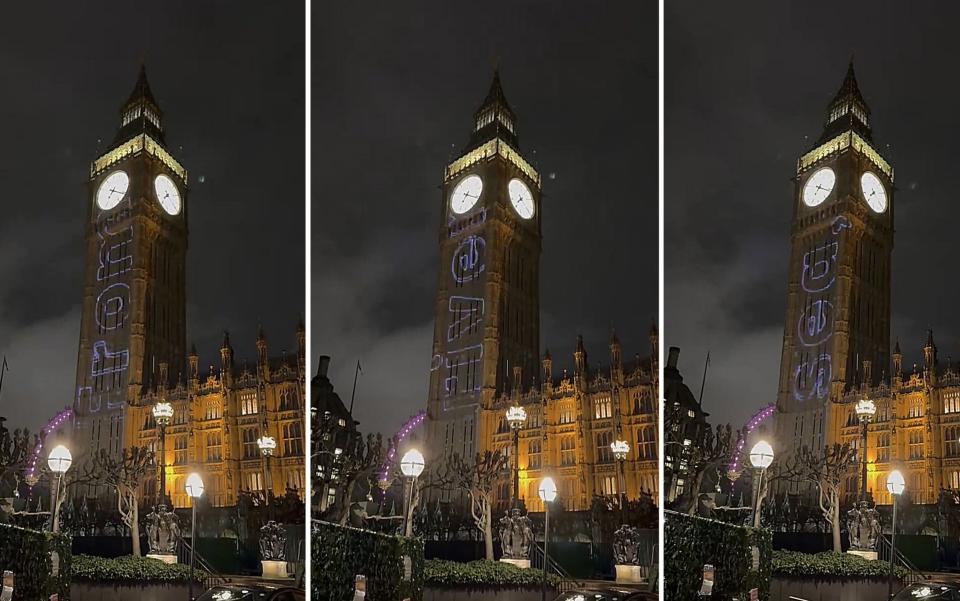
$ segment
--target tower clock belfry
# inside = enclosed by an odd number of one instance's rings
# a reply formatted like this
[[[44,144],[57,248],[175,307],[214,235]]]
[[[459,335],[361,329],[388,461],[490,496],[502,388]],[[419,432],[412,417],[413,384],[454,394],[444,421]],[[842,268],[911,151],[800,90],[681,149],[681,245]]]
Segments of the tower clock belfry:
[[[442,219],[438,234],[440,263],[435,301],[435,322],[429,390],[427,444],[428,451],[436,460],[456,453],[468,457],[483,449],[479,441],[489,439],[495,426],[483,418],[484,412],[502,392],[510,392],[514,386],[526,389],[539,373],[539,263],[541,248],[540,175],[519,151],[516,116],[505,98],[499,75],[495,73],[487,96],[475,114],[470,140],[459,157],[445,167],[440,208]]]
[[[824,130],[814,146],[797,160],[794,191],[787,302],[777,402],[776,440],[785,453],[803,446],[820,448],[835,441],[833,425],[829,423],[830,404],[840,402],[851,388],[875,386],[889,375],[891,256],[893,246],[894,170],[877,149],[873,139],[869,108],[861,94],[851,61],[841,87],[829,105]]]
[[[160,378],[175,382],[185,374],[185,263],[187,247],[187,171],[167,149],[163,124],[163,114],[150,89],[143,66],[133,90],[120,111],[120,125],[110,148],[91,163],[87,198],[86,247],[83,298],[74,405],[74,440],[80,452],[104,449],[116,455],[127,445],[124,439],[126,409],[146,388],[160,385]]]

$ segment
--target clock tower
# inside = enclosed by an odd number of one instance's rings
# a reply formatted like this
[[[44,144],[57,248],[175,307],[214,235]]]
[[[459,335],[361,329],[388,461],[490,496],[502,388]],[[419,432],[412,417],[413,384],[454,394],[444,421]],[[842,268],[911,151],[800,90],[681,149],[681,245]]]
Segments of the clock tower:
[[[185,360],[185,261],[187,246],[187,172],[166,148],[163,114],[150,89],[143,66],[135,86],[119,113],[120,125],[111,147],[92,162],[86,199],[85,272],[74,407],[74,443],[80,453],[105,449],[115,455],[131,443],[126,440],[124,422],[128,407],[146,389],[177,381],[184,376]]]
[[[496,72],[488,93],[475,115],[470,139],[460,156],[445,168],[440,201],[441,226],[438,233],[440,263],[435,301],[435,319],[428,403],[427,449],[434,461],[456,453],[467,458],[486,449],[482,441],[490,440],[497,421],[485,412],[500,395],[517,387],[526,390],[539,374],[539,261],[541,249],[541,212],[540,175],[519,151],[516,116],[506,99]]]
[[[863,385],[875,386],[888,374],[889,364],[891,252],[893,247],[894,170],[875,147],[870,120],[870,110],[860,92],[851,61],[841,87],[829,105],[823,133],[812,148],[798,159],[794,181],[788,292],[777,403],[776,438],[784,453],[805,446],[816,449],[835,442],[834,427],[829,421],[829,404],[840,402],[849,389]]]

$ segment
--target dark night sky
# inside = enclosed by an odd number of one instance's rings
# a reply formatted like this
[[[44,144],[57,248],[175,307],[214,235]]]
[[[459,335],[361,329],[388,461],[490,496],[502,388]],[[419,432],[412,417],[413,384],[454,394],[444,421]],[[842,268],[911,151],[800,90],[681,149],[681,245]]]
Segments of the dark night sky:
[[[956,181],[960,113],[955,109],[960,86],[953,72],[960,45],[954,26],[960,16],[960,6],[946,3],[844,2],[764,2],[710,3],[673,0],[665,8],[665,153],[665,344],[681,346],[680,368],[690,386],[698,392],[707,348],[712,351],[704,404],[720,423],[729,421],[737,428],[757,409],[776,400],[785,306],[789,232],[795,161],[821,133],[827,106],[843,79],[852,52],[860,88],[872,110],[873,140],[896,170],[896,227],[893,272],[891,343],[900,337],[905,367],[920,359],[926,328],[933,327],[942,360],[957,353],[960,329],[954,305],[960,286],[950,273],[959,214]]]
[[[35,431],[58,409],[72,403],[82,290],[83,238],[89,164],[112,138],[119,124],[118,110],[134,86],[141,57],[145,57],[150,85],[163,111],[169,149],[190,170],[190,246],[187,259],[188,339],[196,341],[203,366],[220,361],[217,352],[224,328],[229,328],[237,358],[254,358],[257,320],[263,320],[272,354],[295,349],[295,325],[304,312],[304,8],[299,2],[32,2],[6,8],[0,32],[0,112],[4,123],[0,146],[0,181],[3,185],[0,254],[0,349],[10,364],[0,399],[0,414]]]
[[[407,416],[426,406],[437,265],[438,207],[443,168],[467,142],[474,112],[486,94],[498,58],[506,97],[517,114],[521,150],[543,173],[543,253],[541,261],[541,336],[559,368],[571,364],[576,334],[584,333],[590,362],[606,361],[610,326],[616,327],[627,357],[648,353],[647,330],[657,315],[658,216],[657,5],[654,1],[589,3],[546,1],[464,3],[460,2],[338,3],[332,8],[314,8],[313,47],[313,219],[312,353],[332,355],[331,377],[342,398],[349,400],[356,359],[365,366],[357,391],[357,415],[362,429],[391,435]]]

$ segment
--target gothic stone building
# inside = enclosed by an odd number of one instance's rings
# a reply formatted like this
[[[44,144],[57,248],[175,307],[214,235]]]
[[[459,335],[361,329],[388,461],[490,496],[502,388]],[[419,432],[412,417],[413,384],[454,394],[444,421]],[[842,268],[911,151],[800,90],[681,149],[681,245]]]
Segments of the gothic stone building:
[[[263,471],[251,445],[262,432],[272,434],[279,444],[274,490],[281,494],[287,484],[302,490],[305,464],[303,455],[304,379],[302,327],[298,333],[298,356],[268,359],[263,335],[257,342],[257,364],[246,368],[235,364],[228,339],[223,344],[219,369],[201,378],[196,353],[186,354],[186,299],[185,284],[189,205],[188,171],[168,150],[163,114],[141,67],[134,89],[119,111],[120,124],[111,146],[91,163],[86,204],[84,282],[71,444],[76,459],[104,451],[115,457],[134,445],[154,445],[156,434],[149,411],[156,402],[166,400],[175,406],[175,419],[169,430],[167,491],[178,506],[185,506],[183,475],[189,468],[204,471],[209,497],[215,506],[234,503],[238,489],[263,489]],[[97,490],[84,490],[75,494],[96,494]]]
[[[188,358],[188,379],[171,388],[162,384],[141,396],[126,409],[127,441],[159,451],[159,431],[151,410],[158,402],[169,402],[174,410],[174,417],[166,428],[164,440],[165,490],[175,507],[190,507],[184,487],[187,475],[196,470],[203,478],[207,500],[212,506],[234,506],[237,501],[238,491],[247,491],[259,497],[269,488],[273,496],[281,497],[290,489],[305,499],[305,448],[304,437],[305,393],[304,389],[305,345],[303,325],[297,329],[298,350],[296,355],[268,356],[266,338],[261,330],[256,342],[257,360],[254,364],[236,362],[228,334],[223,340],[218,368],[210,365],[205,375],[201,376],[196,351],[192,350]],[[268,473],[257,443],[260,436],[271,436],[277,443]],[[154,498],[158,480],[152,479],[144,483],[144,498]]]
[[[952,364],[941,365],[931,331],[927,339],[922,349],[923,364],[904,374],[899,343],[894,347],[892,381],[869,386],[869,378],[864,378],[864,384],[849,391],[842,401],[831,406],[828,439],[850,444],[859,450],[862,445],[862,431],[854,411],[857,402],[864,398],[873,400],[876,406],[876,414],[868,427],[866,452],[867,468],[867,490],[878,504],[890,504],[891,500],[886,488],[887,473],[898,468],[904,476],[907,491],[914,503],[925,504],[936,503],[941,489],[960,490],[960,372]],[[850,497],[858,492],[857,476],[852,474],[844,483],[844,493]]]
[[[520,150],[516,115],[505,98],[499,75],[495,73],[489,92],[474,116],[471,134],[460,156],[445,168],[439,201],[441,220],[438,235],[440,261],[435,302],[435,321],[427,411],[426,456],[436,466],[455,453],[465,457],[509,446],[510,434],[504,427],[504,410],[515,401],[528,407],[527,427],[521,432],[521,495],[534,507],[536,483],[547,472],[558,480],[561,500],[570,508],[587,508],[592,494],[615,494],[615,471],[608,444],[618,437],[643,443],[630,446],[628,491],[633,498],[642,490],[656,491],[655,395],[657,366],[653,360],[621,363],[619,342],[611,341],[611,364],[605,368],[589,370],[581,343],[577,345],[574,374],[554,378],[549,357],[540,359],[539,276],[542,208],[540,175]]]
[[[646,492],[657,502],[659,496],[657,399],[658,377],[656,368],[657,332],[650,330],[650,358],[637,356],[626,362],[622,361],[620,343],[615,335],[610,338],[608,365],[590,366],[580,336],[574,349],[574,372],[555,375],[549,350],[542,361],[541,385],[523,391],[515,385],[513,393],[501,395],[483,417],[493,424],[493,438],[485,448],[513,456],[513,435],[505,419],[507,409],[513,406],[524,407],[528,419],[519,432],[519,496],[530,510],[543,511],[538,494],[539,480],[549,475],[557,483],[559,499],[567,510],[587,510],[594,495],[616,497],[624,490],[631,500]],[[623,481],[610,444],[619,439],[629,443],[630,450],[624,464]],[[505,480],[498,491],[497,500],[501,507],[508,506],[512,484]]]

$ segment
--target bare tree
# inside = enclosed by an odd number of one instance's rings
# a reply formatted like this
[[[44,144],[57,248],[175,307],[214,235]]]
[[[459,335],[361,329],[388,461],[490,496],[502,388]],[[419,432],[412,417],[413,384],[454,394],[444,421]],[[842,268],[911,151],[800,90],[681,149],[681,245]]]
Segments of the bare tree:
[[[831,528],[834,552],[841,552],[840,494],[842,482],[853,466],[855,452],[849,443],[842,444],[836,443],[823,449],[811,450],[805,446],[786,460],[782,478],[798,479],[813,483],[817,488],[818,503],[822,516]]]
[[[692,440],[684,452],[690,453],[688,463],[690,486],[679,501],[688,503],[687,510],[688,515],[695,515],[697,511],[697,501],[706,475],[711,473],[718,474],[721,468],[729,462],[732,451],[739,440],[740,434],[734,440],[731,425],[717,425],[715,432],[708,427],[703,429],[703,433],[699,440]]]
[[[445,465],[438,476],[438,486],[451,487],[467,492],[470,499],[470,514],[474,525],[483,535],[485,547],[485,555],[488,560],[494,560],[492,520],[494,494],[498,483],[507,471],[509,460],[505,453],[487,451],[482,454],[478,453],[473,461],[467,461],[455,453]]]
[[[133,447],[123,450],[119,457],[111,455],[106,449],[101,449],[86,466],[85,480],[102,484],[111,488],[117,493],[118,509],[124,524],[130,528],[134,556],[140,556],[139,509],[142,482],[148,477],[154,474],[154,454],[146,447]]]
[[[364,481],[368,487],[372,487],[376,477],[376,470],[380,466],[383,454],[383,437],[379,434],[368,434],[365,440],[360,435],[351,441],[351,445],[333,458],[331,476],[335,469],[335,477],[338,484],[334,502],[328,507],[324,519],[342,525],[346,525],[350,517],[350,507],[357,484]]]
[[[31,444],[29,432],[25,429],[9,430],[4,424],[5,418],[0,418],[0,489],[9,489],[4,494],[13,496],[12,492],[17,490],[23,477],[23,473],[30,450],[40,440],[35,438],[34,442]]]

